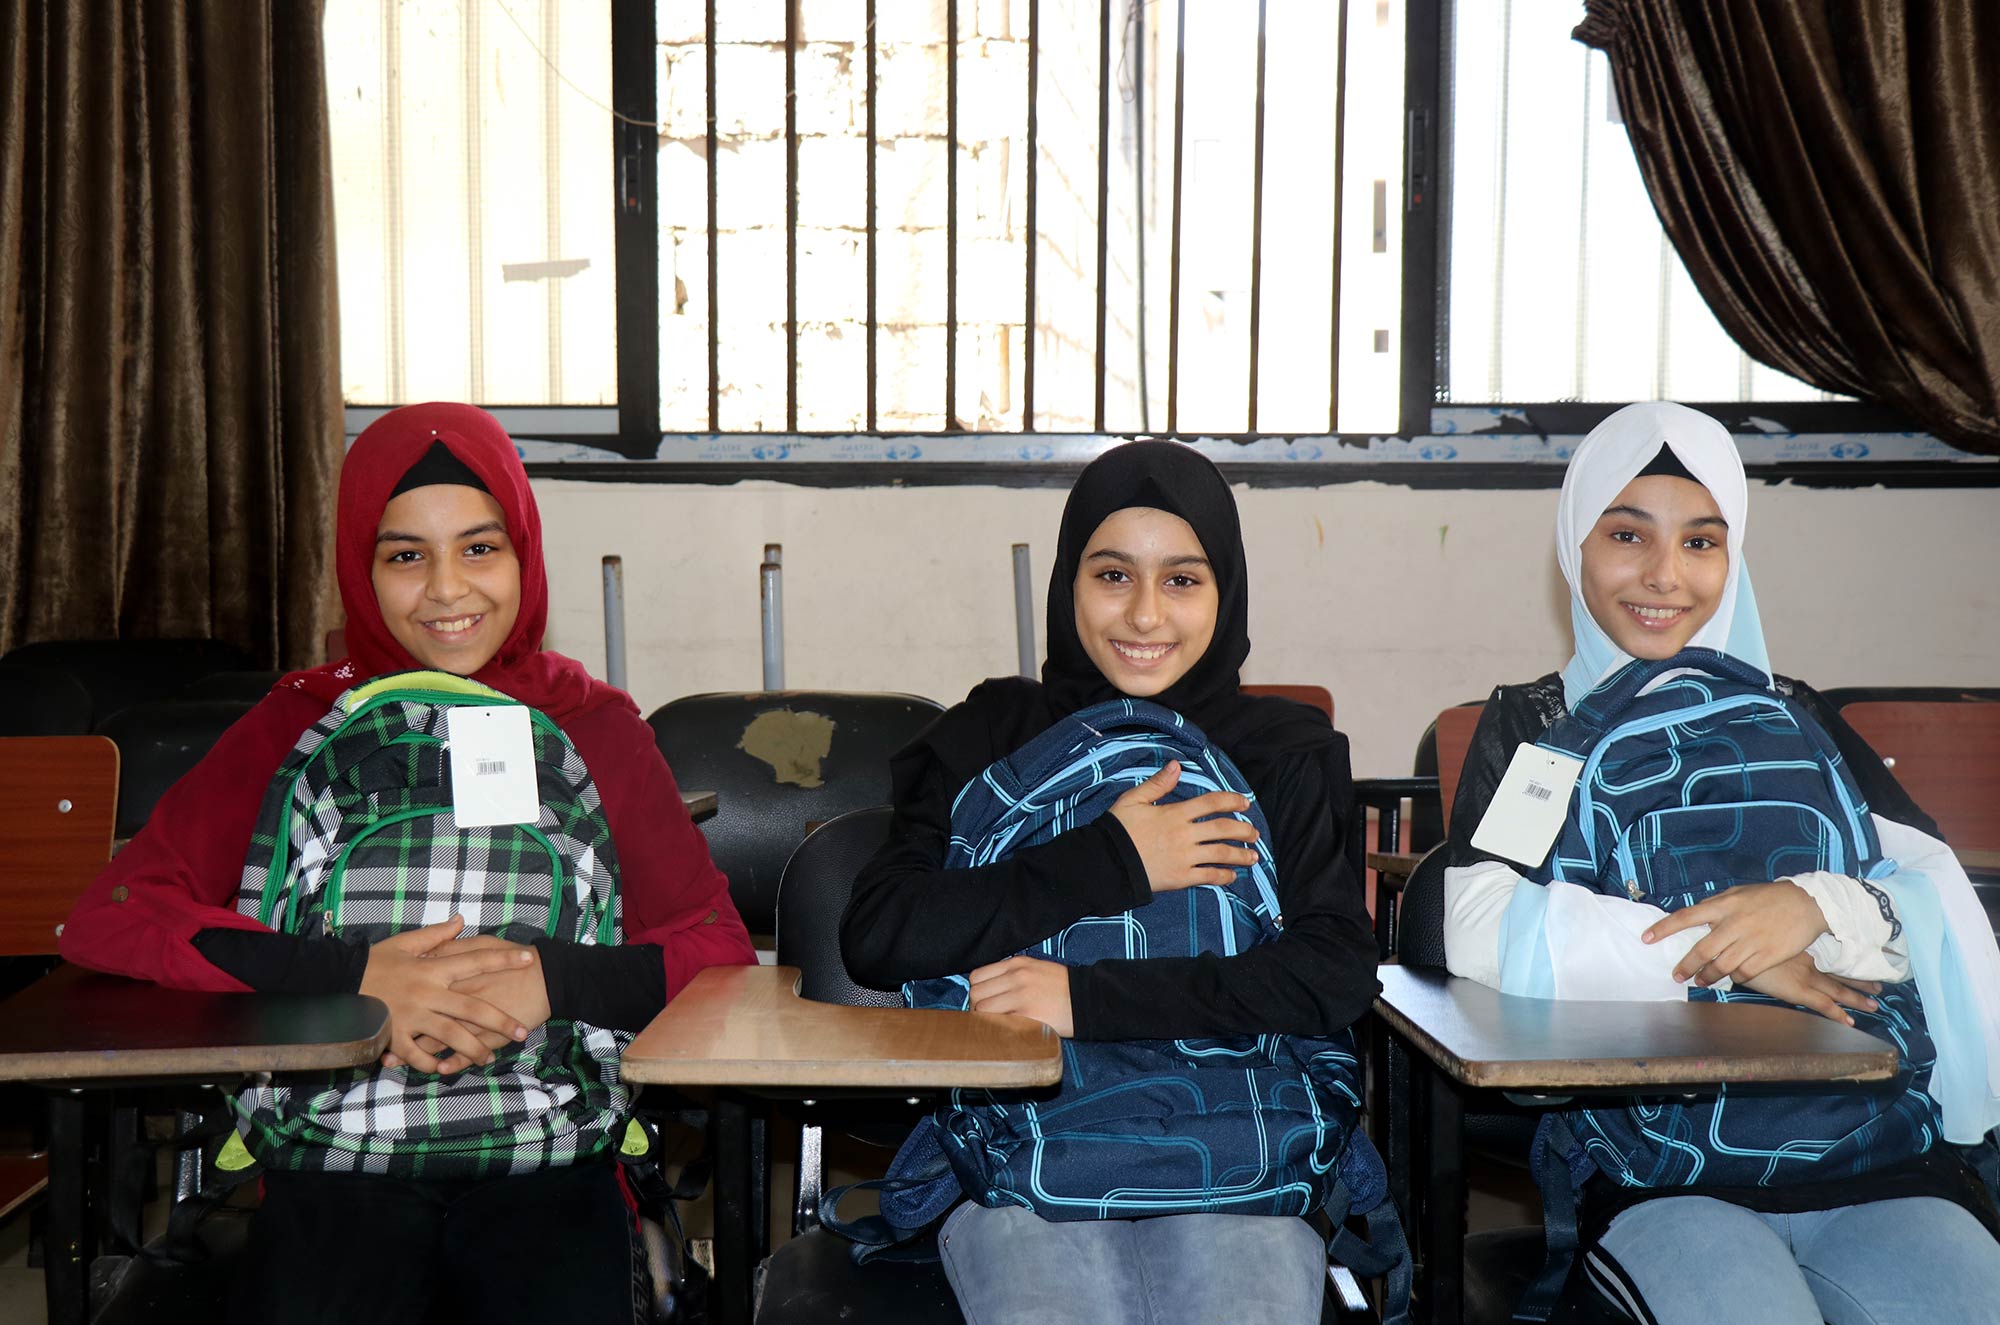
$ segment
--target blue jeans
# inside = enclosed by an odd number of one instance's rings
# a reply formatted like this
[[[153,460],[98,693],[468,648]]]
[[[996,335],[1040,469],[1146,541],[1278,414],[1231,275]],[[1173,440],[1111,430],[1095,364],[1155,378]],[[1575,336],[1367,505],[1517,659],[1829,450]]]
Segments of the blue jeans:
[[[1105,1325],[1312,1325],[1320,1319],[1327,1263],[1324,1242],[1305,1220],[1280,1216],[1193,1214],[1134,1220],[1046,1221],[1023,1207],[986,1208],[967,1202],[949,1216],[938,1235],[942,1264],[968,1325],[1052,1325],[1071,1321]]]
[[[2000,1322],[2000,1245],[1965,1209],[1939,1198],[1895,1199],[1802,1214],[1763,1214],[1703,1196],[1656,1198],[1619,1214],[1584,1263],[1597,1289],[1615,1302],[1637,1290],[1653,1320],[1664,1325],[1910,1325],[1995,1325]]]

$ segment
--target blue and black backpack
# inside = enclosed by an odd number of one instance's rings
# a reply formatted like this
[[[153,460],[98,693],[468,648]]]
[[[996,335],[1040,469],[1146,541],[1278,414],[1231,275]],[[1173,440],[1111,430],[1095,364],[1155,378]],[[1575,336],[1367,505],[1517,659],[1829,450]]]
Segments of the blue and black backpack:
[[[826,1222],[857,1241],[863,1258],[885,1244],[901,1243],[965,1197],[987,1206],[1021,1205],[1052,1221],[1214,1212],[1302,1216],[1326,1208],[1337,1230],[1347,1214],[1367,1214],[1371,1244],[1337,1235],[1333,1252],[1360,1274],[1388,1273],[1401,1254],[1380,1157],[1354,1126],[1359,1108],[1359,1068],[1350,1031],[1328,1036],[1267,1035],[1109,1042],[1063,1041],[1063,1080],[1054,1093],[960,1088],[911,1135],[880,1188],[883,1221]],[[1128,913],[1081,919],[1024,954],[1076,966],[1112,959],[1234,954],[1278,937],[1282,926],[1268,826],[1241,772],[1185,718],[1156,704],[1120,699],[1073,714],[966,785],[954,804],[946,868],[963,869],[994,861],[1097,818],[1126,791],[1177,759],[1183,768],[1169,801],[1230,789],[1251,800],[1244,817],[1259,829],[1258,864],[1237,869],[1235,881],[1164,893]],[[967,978],[955,976],[907,983],[904,1001],[913,1008],[967,1009]]]
[[[1830,736],[1756,669],[1716,650],[1692,648],[1665,660],[1632,662],[1615,673],[1544,733],[1538,744],[1583,760],[1570,812],[1547,861],[1528,877],[1539,883],[1566,882],[1677,912],[1733,886],[1822,870],[1866,879],[1890,872],[1859,789]],[[1883,987],[1876,1011],[1851,1011],[1856,1026],[1896,1046],[1898,1074],[1882,1087],[1798,1094],[1733,1094],[1723,1086],[1712,1096],[1650,1100],[1619,1107],[1569,1109],[1546,1116],[1536,1139],[1536,1167],[1551,1209],[1552,1250],[1562,1210],[1573,1211],[1574,1190],[1595,1170],[1622,1187],[1773,1186],[1837,1179],[1881,1169],[1929,1150],[1939,1134],[1939,1110],[1926,1089],[1935,1057],[1914,980]],[[1690,1000],[1786,1005],[1740,986],[1728,991],[1690,988]]]

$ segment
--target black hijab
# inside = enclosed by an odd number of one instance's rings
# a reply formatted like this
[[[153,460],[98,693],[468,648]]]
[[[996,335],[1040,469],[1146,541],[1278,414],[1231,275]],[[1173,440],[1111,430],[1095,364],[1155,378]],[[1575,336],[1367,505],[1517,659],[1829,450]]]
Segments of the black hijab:
[[[1216,625],[1208,648],[1187,672],[1150,701],[1182,713],[1233,759],[1255,788],[1280,756],[1299,751],[1345,746],[1319,711],[1282,699],[1243,695],[1238,673],[1251,648],[1247,628],[1247,573],[1237,508],[1228,485],[1209,461],[1184,443],[1140,440],[1105,452],[1082,471],[1065,505],[1047,597],[1047,657],[1040,682],[1016,677],[988,679],[895,759],[898,787],[926,753],[940,761],[954,786],[961,786],[1071,713],[1122,696],[1089,659],[1075,626],[1074,582],[1090,539],[1106,518],[1129,507],[1158,508],[1190,524],[1209,561],[1219,595]]]

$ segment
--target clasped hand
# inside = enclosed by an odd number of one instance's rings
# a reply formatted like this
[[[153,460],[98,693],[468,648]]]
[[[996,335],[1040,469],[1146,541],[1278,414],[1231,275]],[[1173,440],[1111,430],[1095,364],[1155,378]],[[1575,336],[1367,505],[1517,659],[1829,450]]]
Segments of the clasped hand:
[[[1120,796],[1109,812],[1120,821],[1141,857],[1149,885],[1155,893],[1203,885],[1228,885],[1237,867],[1255,865],[1259,856],[1252,846],[1261,836],[1249,822],[1230,816],[1248,809],[1249,799],[1237,793],[1218,790],[1173,803],[1160,803],[1179,783],[1181,764],[1171,760],[1158,772]]]
[[[1770,883],[1740,884],[1655,922],[1641,937],[1649,944],[1686,929],[1706,924],[1711,930],[1688,950],[1674,970],[1673,979],[1707,987],[1726,977],[1744,984],[1803,952],[1829,927],[1817,902],[1806,891],[1787,879]]]
[[[546,987],[535,948],[488,936],[456,941],[464,926],[463,916],[455,915],[443,922],[400,934],[372,945],[359,992],[381,999],[390,1011],[390,1045],[381,1062],[389,1068],[405,1063],[420,1072],[448,1074],[491,1062],[494,1050],[527,1037],[530,1028],[549,1019]]]

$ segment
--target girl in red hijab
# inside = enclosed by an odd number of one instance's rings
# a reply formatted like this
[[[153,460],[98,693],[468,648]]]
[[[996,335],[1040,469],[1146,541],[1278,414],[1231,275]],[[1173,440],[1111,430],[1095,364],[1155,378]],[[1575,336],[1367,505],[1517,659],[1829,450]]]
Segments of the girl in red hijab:
[[[390,1062],[425,1072],[455,1072],[553,1016],[636,1032],[702,967],[754,961],[747,935],[647,727],[627,694],[591,678],[580,663],[540,647],[549,609],[540,517],[513,442],[488,413],[442,402],[389,412],[357,438],[341,470],[335,556],[349,657],[286,677],[160,800],[148,823],[79,900],[61,935],[61,955],[80,965],[190,990],[371,993],[390,1007]],[[458,918],[370,945],[274,932],[234,906],[265,786],[298,740],[345,691],[376,676],[422,668],[468,676],[552,717],[570,739],[598,788],[620,866],[624,945],[597,948],[545,938],[528,947],[490,939],[455,946]],[[611,1165],[592,1163],[501,1178],[442,1182],[331,1172],[271,1173],[230,1315],[266,1321],[420,1320],[446,1301],[469,1319],[630,1319],[633,1312],[631,1219]]]

